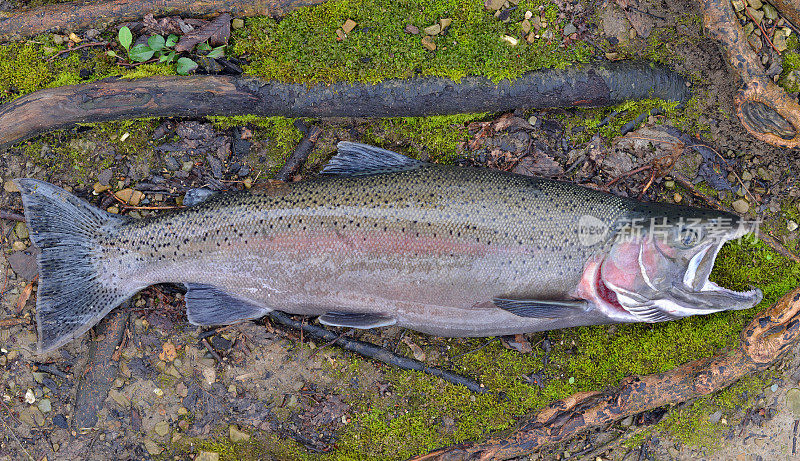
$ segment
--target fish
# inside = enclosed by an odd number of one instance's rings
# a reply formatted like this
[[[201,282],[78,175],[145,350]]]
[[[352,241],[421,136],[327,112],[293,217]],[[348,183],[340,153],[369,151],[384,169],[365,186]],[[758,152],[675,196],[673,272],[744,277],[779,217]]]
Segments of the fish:
[[[227,325],[261,317],[274,310],[315,317],[324,325],[367,329],[394,325],[442,337],[496,336],[600,324],[667,321],[694,315],[751,308],[763,299],[760,289],[738,292],[708,281],[716,256],[724,243],[756,231],[758,226],[732,213],[662,203],[642,202],[569,183],[489,169],[428,163],[365,144],[340,142],[335,155],[316,178],[264,188],[214,194],[196,205],[139,219],[108,213],[49,183],[34,179],[17,179],[31,240],[40,249],[36,312],[39,353],[48,352],[84,334],[114,308],[151,284],[183,283],[188,321],[199,326]]]

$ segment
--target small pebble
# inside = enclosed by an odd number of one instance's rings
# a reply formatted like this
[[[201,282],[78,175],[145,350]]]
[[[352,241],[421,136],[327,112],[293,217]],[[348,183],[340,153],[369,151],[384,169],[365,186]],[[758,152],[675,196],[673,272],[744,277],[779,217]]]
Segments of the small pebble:
[[[405,27],[405,32],[409,34],[416,35],[419,33],[419,28],[413,25],[409,24],[408,23]]]
[[[790,232],[792,232],[798,229],[798,223],[793,220],[789,220],[787,223],[787,230]]]
[[[428,35],[433,36],[437,35],[441,32],[442,28],[440,24],[435,24],[424,28],[422,31]]]
[[[512,46],[516,46],[518,43],[518,39],[509,35],[505,35],[501,38]]]
[[[714,412],[709,416],[709,421],[713,424],[717,424],[721,419],[722,415],[722,411],[718,410]]]
[[[787,391],[786,400],[787,398],[787,405],[790,409],[794,418],[796,419],[800,419],[800,389],[796,388],[792,388]]]
[[[240,18],[234,18],[231,23],[231,27],[235,30],[240,29],[244,27],[244,20]]]
[[[155,433],[160,436],[163,437],[167,435],[169,431],[169,424],[165,421],[161,421],[157,423],[156,422],[154,429]]]
[[[679,203],[682,201],[682,197],[681,194],[677,193],[675,193],[673,197],[673,199],[675,203]]]
[[[441,27],[441,30],[444,32],[452,23],[452,19],[450,18],[441,18],[439,22]]]
[[[231,441],[235,443],[248,441],[251,437],[250,435],[242,431],[235,425],[229,425],[229,437]]]
[[[17,222],[14,228],[14,231],[18,238],[22,239],[26,239],[29,237],[29,233],[26,224],[23,222]]]
[[[214,452],[201,451],[195,459],[195,461],[219,461],[220,457],[218,453]]]
[[[564,36],[568,36],[572,34],[577,32],[577,29],[575,25],[571,22],[565,26],[563,30],[563,34]]]
[[[357,23],[353,20],[348,18],[341,27],[344,33],[348,34],[356,27]]]
[[[746,214],[749,209],[749,204],[746,200],[742,199],[740,199],[733,202],[732,205],[735,211],[740,214]]]
[[[32,404],[36,402],[36,400],[35,395],[32,389],[28,389],[25,394],[24,399],[25,403]]]
[[[161,453],[162,449],[157,443],[150,439],[146,439],[145,438],[144,443],[145,448],[149,454],[155,456]],[[195,459],[199,459],[199,456],[198,458]]]
[[[42,413],[49,413],[52,409],[51,405],[51,401],[48,399],[41,399],[37,405],[37,406]]]
[[[434,51],[436,49],[436,45],[432,38],[429,36],[423,36],[421,40],[421,44],[427,49],[430,51]]]

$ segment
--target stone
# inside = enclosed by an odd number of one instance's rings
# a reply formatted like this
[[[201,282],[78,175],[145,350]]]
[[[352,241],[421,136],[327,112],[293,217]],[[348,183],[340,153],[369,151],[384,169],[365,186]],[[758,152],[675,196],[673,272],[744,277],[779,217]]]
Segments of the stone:
[[[745,214],[749,210],[750,204],[744,199],[740,199],[733,202],[732,205],[735,211],[740,214]]]
[[[19,239],[26,239],[29,237],[29,233],[25,223],[23,222],[18,222],[15,226],[14,231],[15,233]]]
[[[441,31],[441,29],[442,29],[440,24],[435,24],[424,28],[423,31],[426,34],[432,36],[438,35]]]
[[[787,391],[786,399],[787,397],[787,405],[792,413],[793,417],[796,419],[800,419],[800,389],[796,388],[792,388]]]
[[[563,30],[563,34],[565,37],[577,32],[577,29],[575,25],[571,22],[566,25],[565,25]]]
[[[778,18],[778,14],[777,9],[773,6],[767,3],[764,3],[762,9],[764,13],[764,17],[771,20],[775,20]]]
[[[169,432],[169,424],[165,421],[161,421],[157,423],[156,423],[154,427],[154,432],[158,435],[162,437],[166,436]]]
[[[43,413],[48,413],[52,410],[51,401],[48,399],[41,399],[37,405],[38,409]]]
[[[755,34],[751,34],[748,38],[748,42],[753,49],[757,52],[761,51],[762,46],[762,42],[760,38]]]
[[[202,369],[202,374],[205,382],[209,385],[213,384],[216,380],[216,372],[215,368],[207,367]]]
[[[123,394],[119,391],[115,389],[111,389],[108,394],[110,398],[116,402],[119,406],[126,409],[130,407],[130,400]]]
[[[162,448],[154,441],[148,438],[144,440],[144,444],[145,448],[150,455],[155,456],[161,453],[162,452]]]
[[[218,453],[214,452],[201,451],[195,459],[195,461],[219,461],[220,457]]]
[[[235,30],[240,29],[244,27],[244,20],[240,18],[234,18],[231,23],[231,27]]]
[[[407,24],[405,27],[404,31],[409,34],[415,35],[419,34],[419,28],[411,24]]]
[[[522,21],[520,25],[521,29],[524,34],[528,34],[530,31],[532,26],[530,20],[526,19]]]
[[[762,22],[764,15],[764,11],[753,8],[748,7],[747,10],[749,16],[758,24]]]
[[[762,1],[760,0],[747,0],[747,2],[752,8],[757,9],[761,9],[763,5]]]
[[[787,223],[787,230],[790,232],[792,232],[798,229],[798,223],[793,220],[789,220]]]
[[[235,425],[229,425],[229,437],[232,442],[236,443],[249,441],[251,437],[250,435],[242,431]]]
[[[485,8],[492,11],[497,11],[501,9],[505,3],[505,0],[485,0]]]
[[[452,19],[450,18],[441,18],[439,22],[442,31],[445,31],[452,23]]]
[[[100,182],[96,182],[93,186],[93,189],[94,193],[98,195],[112,188],[108,185],[105,185]]]
[[[109,185],[111,180],[113,176],[113,171],[110,169],[103,169],[98,175],[98,182],[103,185]]]
[[[170,171],[176,171],[180,169],[181,169],[181,163],[177,161],[174,157],[168,156],[165,159],[166,168]]]
[[[132,206],[138,206],[144,196],[142,192],[129,188],[125,188],[115,193],[118,198],[124,202]]]
[[[24,399],[25,403],[32,405],[32,404],[36,402],[36,398],[34,393],[32,389],[28,389],[25,394]]]
[[[52,37],[53,43],[57,45],[60,45],[64,43],[64,37],[58,34],[54,34]]]
[[[735,11],[739,12],[744,10],[746,5],[744,1],[742,0],[732,0],[732,4],[735,10]]]
[[[709,422],[713,424],[717,424],[721,419],[722,415],[722,411],[718,410],[709,415]]]
[[[341,27],[344,33],[348,34],[356,27],[357,23],[353,20],[349,18],[348,18]]]
[[[516,46],[518,43],[518,39],[509,35],[505,35],[501,38],[503,38],[503,40],[512,46]]]
[[[344,31],[340,28],[336,30],[337,39],[340,40],[344,40],[346,37],[346,33],[345,35]]]
[[[421,40],[421,44],[427,49],[430,51],[434,51],[436,49],[436,45],[433,39],[429,36],[423,36]]]
[[[10,193],[17,193],[20,191],[17,187],[15,182],[11,180],[6,180],[3,185],[4,191]]]
[[[21,251],[26,250],[27,246],[24,242],[20,241],[16,241],[12,243],[12,249],[15,251]]]
[[[781,52],[786,51],[788,47],[787,38],[785,34],[781,30],[776,31],[772,41],[777,51]]]

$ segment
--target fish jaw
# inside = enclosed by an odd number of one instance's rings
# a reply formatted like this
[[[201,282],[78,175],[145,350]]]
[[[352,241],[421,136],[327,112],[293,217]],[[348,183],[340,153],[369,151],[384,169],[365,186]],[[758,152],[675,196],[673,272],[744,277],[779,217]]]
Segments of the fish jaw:
[[[667,255],[674,255],[670,248],[666,248],[655,240],[646,238],[633,242],[618,243],[607,253],[595,256],[586,263],[581,281],[571,295],[589,301],[594,308],[614,322],[646,322],[651,323],[730,310],[750,309],[763,299],[762,291],[755,289],[741,292],[722,287],[708,280],[718,253],[726,242],[740,237],[750,231],[741,229],[699,247],[683,268]]]

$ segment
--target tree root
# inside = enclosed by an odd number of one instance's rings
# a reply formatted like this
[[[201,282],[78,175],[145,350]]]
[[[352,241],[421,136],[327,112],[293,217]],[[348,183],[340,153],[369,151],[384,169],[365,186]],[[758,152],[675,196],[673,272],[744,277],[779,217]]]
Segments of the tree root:
[[[526,455],[542,446],[567,440],[583,430],[607,424],[647,410],[705,395],[730,385],[744,376],[767,368],[800,339],[800,287],[784,296],[774,305],[757,316],[742,332],[739,347],[715,356],[690,362],[667,372],[626,378],[618,388],[599,392],[581,392],[553,403],[542,410],[508,437],[493,438],[481,444],[466,443],[441,449],[415,459],[419,461],[442,460],[478,460],[505,459]]]
[[[306,85],[264,81],[251,77],[207,76],[179,77],[156,77],[133,80],[114,80],[40,90],[0,106],[0,148],[45,131],[77,124],[141,117],[177,116],[194,117],[213,115],[246,115],[300,117],[394,117],[438,115],[512,110],[517,108],[590,107],[613,105],[632,99],[658,98],[683,102],[690,97],[683,77],[665,68],[652,67],[647,63],[618,63],[604,66],[586,66],[561,70],[551,69],[527,73],[516,79],[493,82],[483,77],[466,77],[457,82],[444,78],[433,77],[385,81],[377,84],[349,83]]]
[[[115,0],[85,1],[49,4],[15,13],[6,13],[6,17],[0,12],[0,40],[32,36],[56,30],[73,31],[88,28],[104,29],[114,23],[141,20],[147,12],[157,16],[169,15],[202,16],[216,15],[220,12],[228,12],[235,16],[246,17],[260,15],[277,17],[282,16],[297,8],[322,3],[326,0],[258,0],[254,1],[228,0],[201,0],[197,1],[177,0]]]
[[[743,84],[736,95],[736,113],[747,132],[758,139],[773,145],[790,148],[800,146],[800,105],[767,76],[757,55],[751,48],[729,0],[703,0],[704,12],[704,24],[714,38],[722,44],[729,62],[735,71],[742,77]],[[791,8],[784,7],[781,11],[797,15],[797,5]],[[792,2],[783,2],[790,6]]]

